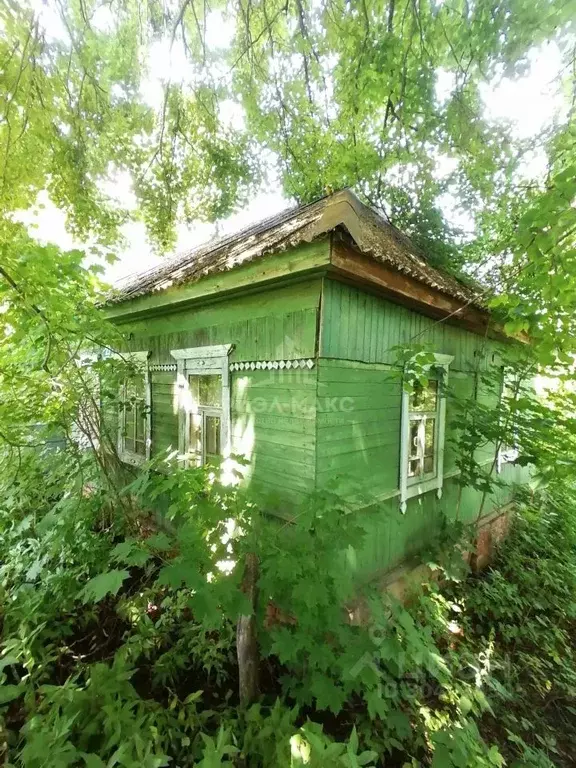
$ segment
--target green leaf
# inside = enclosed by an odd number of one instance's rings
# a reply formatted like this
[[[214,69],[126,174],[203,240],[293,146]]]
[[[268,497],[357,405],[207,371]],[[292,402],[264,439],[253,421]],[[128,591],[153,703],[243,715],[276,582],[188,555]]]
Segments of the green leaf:
[[[116,595],[124,582],[130,575],[128,571],[115,569],[104,573],[100,574],[89,581],[81,591],[79,595],[84,603],[93,602],[98,602],[108,595]]]
[[[0,705],[8,703],[16,699],[23,694],[23,687],[19,685],[8,684],[0,685]]]
[[[170,563],[161,569],[157,579],[157,583],[160,587],[166,585],[176,589],[184,586],[192,589],[200,587],[205,584],[205,580],[198,571],[197,567],[182,560],[178,560]]]
[[[469,713],[473,706],[472,702],[468,697],[463,695],[459,700],[459,705],[462,715],[465,716]]]
[[[111,553],[111,559],[117,562],[122,562],[129,566],[135,566],[140,567],[144,565],[151,557],[150,553],[143,549],[142,544],[138,541],[134,539],[128,539],[117,544],[113,549]]]
[[[91,753],[81,753],[81,757],[83,758],[85,762],[86,768],[105,768],[106,764],[97,754]]]

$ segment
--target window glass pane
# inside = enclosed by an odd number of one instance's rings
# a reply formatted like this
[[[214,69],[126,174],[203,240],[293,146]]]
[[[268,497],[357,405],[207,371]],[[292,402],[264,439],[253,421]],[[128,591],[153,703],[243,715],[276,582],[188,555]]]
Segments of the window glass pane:
[[[142,404],[138,404],[135,408],[134,414],[135,426],[135,439],[138,441],[144,441],[145,437],[146,420],[146,416],[145,409]]]
[[[410,422],[410,433],[409,450],[409,454],[410,458],[418,457],[419,453],[419,442],[418,435],[420,423],[420,420],[413,421]]]
[[[205,415],[205,449],[206,457],[209,458],[220,456],[221,451],[220,446],[220,428],[221,420],[219,416]]]
[[[134,408],[131,403],[128,402],[124,404],[124,433],[126,437],[134,438],[135,424],[135,417]]]
[[[123,404],[123,448],[123,451],[145,455],[145,436],[146,424],[144,376],[136,374],[125,382]]]
[[[429,379],[427,387],[416,386],[410,400],[410,411],[429,412],[436,411],[437,403],[437,396],[438,382],[434,379]]]
[[[188,377],[189,389],[191,396],[192,401],[195,406],[197,406],[199,402],[199,376],[189,375]]]
[[[220,407],[222,395],[221,376],[217,374],[207,374],[203,375],[189,375],[189,386],[193,402],[197,406],[203,406]]]
[[[146,421],[145,404],[143,399],[135,399],[132,412],[134,423],[134,453],[144,456],[146,452],[145,443],[145,435]]]
[[[133,405],[135,402],[144,400],[144,375],[133,375],[126,383],[126,402]]]
[[[430,473],[434,471],[434,457],[432,456],[426,456],[428,457],[424,457],[423,468],[423,472],[426,474]]]
[[[196,455],[201,456],[202,438],[202,418],[201,414],[190,414],[189,439],[188,452]]]
[[[212,375],[205,375],[199,376],[199,405],[220,407],[222,399],[221,386],[221,376],[216,374]]]
[[[410,421],[409,442],[408,471],[408,477],[414,477],[421,474],[422,450],[420,434],[422,421],[420,419]]]
[[[424,452],[426,456],[434,453],[435,438],[436,418],[427,418],[425,425],[425,441],[424,439],[425,448]]]
[[[435,471],[434,470],[435,438],[436,420],[432,418],[428,418],[425,423],[424,454],[424,472],[427,473]]]

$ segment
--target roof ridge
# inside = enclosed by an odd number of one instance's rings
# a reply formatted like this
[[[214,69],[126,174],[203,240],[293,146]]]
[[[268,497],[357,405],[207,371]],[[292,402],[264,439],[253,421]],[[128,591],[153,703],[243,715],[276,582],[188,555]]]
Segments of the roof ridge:
[[[347,229],[360,251],[377,261],[386,264],[426,285],[465,302],[482,306],[482,302],[470,287],[449,272],[430,264],[421,248],[373,207],[365,203],[349,188],[344,188],[300,206],[296,205],[253,223],[235,232],[210,240],[191,249],[176,254],[154,267],[142,272],[133,274],[117,282],[107,301],[111,303],[124,301],[186,282],[196,281],[207,275],[224,272],[257,259],[321,237],[339,228]]]

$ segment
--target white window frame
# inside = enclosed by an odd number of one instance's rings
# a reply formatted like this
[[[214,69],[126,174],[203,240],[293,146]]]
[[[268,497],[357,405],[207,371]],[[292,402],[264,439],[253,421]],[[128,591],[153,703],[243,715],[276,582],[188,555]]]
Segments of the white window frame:
[[[233,348],[232,344],[215,345],[171,350],[170,354],[177,362],[178,414],[178,446],[179,460],[184,467],[193,465],[190,460],[191,454],[189,441],[191,412],[188,406],[189,400],[189,375],[217,374],[221,376],[222,384],[221,418],[220,427],[220,442],[222,459],[227,459],[230,454],[230,388],[229,355]]]
[[[410,432],[410,400],[412,393],[402,388],[401,415],[400,483],[400,510],[405,514],[408,499],[416,497],[432,490],[436,490],[438,499],[442,498],[445,431],[446,407],[445,389],[447,384],[449,366],[454,358],[450,355],[435,354],[433,362],[425,366],[425,371],[434,368],[442,368],[443,372],[437,389],[435,471],[434,476],[424,480],[411,481],[408,475],[408,467]]]
[[[126,410],[123,404],[120,410],[118,428],[118,453],[120,460],[125,463],[137,466],[150,459],[151,449],[151,397],[150,378],[148,362],[150,351],[141,351],[137,352],[115,353],[113,356],[119,359],[130,361],[140,370],[144,377],[144,398],[146,411],[145,428],[145,456],[126,449],[125,444]],[[120,401],[124,404],[126,382],[122,382],[120,396]]]
[[[512,426],[512,432],[514,435],[514,443],[511,445],[505,445],[501,444],[498,450],[496,472],[501,473],[504,464],[508,463],[512,463],[516,461],[519,455],[517,434],[513,424]],[[511,375],[503,368],[502,381],[500,396],[500,402],[504,398],[506,391],[509,387],[509,382],[514,387],[516,383]]]

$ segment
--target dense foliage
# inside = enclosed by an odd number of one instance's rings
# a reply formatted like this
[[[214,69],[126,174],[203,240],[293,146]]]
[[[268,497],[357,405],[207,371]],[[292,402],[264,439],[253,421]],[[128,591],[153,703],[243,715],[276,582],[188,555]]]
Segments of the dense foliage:
[[[203,470],[144,475],[121,491],[131,498],[132,513],[119,506],[117,498],[90,483],[100,470],[85,460],[84,493],[80,494],[73,458],[55,450],[45,455],[27,451],[15,477],[3,478],[1,513],[2,646],[0,697],[8,762],[24,766],[113,765],[278,765],[347,766],[374,765],[437,766],[572,765],[575,721],[571,707],[576,679],[573,637],[575,628],[576,530],[573,493],[557,489],[526,502],[510,536],[488,574],[461,582],[463,563],[447,557],[440,591],[433,581],[407,608],[367,587],[353,592],[341,562],[343,544],[348,553],[363,545],[362,514],[347,510],[331,495],[318,496],[302,507],[291,525],[260,513],[252,502],[210,480]],[[261,698],[248,708],[238,707],[234,626],[237,615],[247,609],[239,578],[244,554],[256,551],[261,565],[257,611],[261,653]],[[444,547],[429,554],[441,563],[463,531],[445,530]],[[169,512],[162,520],[150,511],[161,495]],[[279,526],[282,530],[282,549],[277,547]]]

